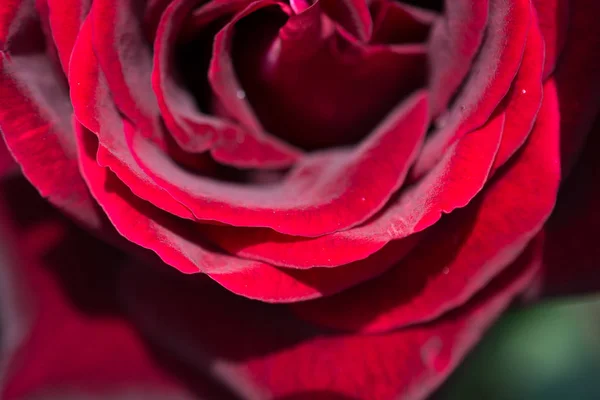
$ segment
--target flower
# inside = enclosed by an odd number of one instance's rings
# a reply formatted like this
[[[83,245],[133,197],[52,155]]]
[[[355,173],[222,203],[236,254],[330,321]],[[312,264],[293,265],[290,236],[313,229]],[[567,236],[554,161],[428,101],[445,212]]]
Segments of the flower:
[[[38,202],[17,177],[5,182],[4,217],[14,256],[2,269],[9,292],[2,317],[12,333],[8,336],[4,396],[8,400],[55,392],[64,397],[106,393],[120,397],[128,387],[132,396],[235,398],[422,398],[429,395],[512,300],[533,289],[560,292],[556,276],[564,277],[573,244],[562,239],[570,220],[572,206],[559,206],[552,223],[545,225],[555,205],[561,181],[570,176],[600,107],[600,80],[597,76],[598,29],[591,18],[599,8],[593,1],[463,0],[409,4],[390,0],[248,1],[31,0],[5,2],[0,8],[0,128],[9,150],[29,182],[46,198],[101,242]],[[594,218],[587,208],[575,221],[585,226]],[[581,262],[580,268],[594,277],[594,262]],[[571,175],[585,183],[590,167]],[[583,204],[579,196],[563,197],[566,204]]]

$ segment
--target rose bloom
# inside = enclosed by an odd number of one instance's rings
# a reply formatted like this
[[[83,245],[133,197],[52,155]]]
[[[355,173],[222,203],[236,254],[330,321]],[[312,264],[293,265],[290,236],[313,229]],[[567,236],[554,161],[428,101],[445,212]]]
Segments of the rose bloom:
[[[0,127],[7,149],[0,150],[0,210],[2,243],[0,267],[0,398],[7,399],[423,399],[439,386],[486,330],[512,302],[599,288],[600,124],[593,125],[600,108],[600,3],[596,0],[450,0],[446,1],[344,0],[3,0],[0,4]]]

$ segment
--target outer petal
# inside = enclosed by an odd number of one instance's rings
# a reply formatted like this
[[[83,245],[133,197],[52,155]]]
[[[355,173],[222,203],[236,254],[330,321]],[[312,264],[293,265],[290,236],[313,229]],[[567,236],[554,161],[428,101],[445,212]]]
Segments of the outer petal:
[[[3,3],[0,15],[0,43],[2,47],[0,53],[0,128],[8,147],[30,182],[53,203],[83,223],[94,228],[100,228],[105,222],[91,198],[77,167],[74,136],[71,126],[71,108],[61,72],[48,53],[45,44],[48,39],[43,33],[33,0]],[[22,47],[33,45],[26,53]],[[28,32],[24,39],[23,32]]]
[[[463,303],[518,256],[529,241],[542,227],[554,207],[560,176],[559,154],[558,107],[555,88],[550,81],[545,87],[544,103],[534,129],[526,145],[518,155],[471,205],[438,223],[415,251],[395,268],[378,279],[371,281],[333,297],[295,305],[302,316],[327,326],[352,330],[377,331],[388,330],[419,321],[429,320]],[[516,263],[530,263],[527,257]]]
[[[509,90],[521,63],[527,36],[532,17],[530,0],[490,0],[489,18],[486,39],[481,45],[481,50],[470,69],[469,73],[448,112],[439,122],[437,129],[426,143],[413,169],[413,175],[418,178],[431,169],[445,153],[450,145],[465,134],[483,125],[490,117]]]
[[[5,145],[4,141],[0,139],[0,177],[14,165],[14,161],[8,150]]]
[[[244,300],[199,281],[189,282],[176,275],[149,274],[129,270],[123,280],[125,299],[132,317],[153,342],[163,346],[170,353],[183,358],[192,370],[209,362],[215,373],[229,376],[229,380],[245,398],[278,399],[330,398],[386,400],[391,399],[424,399],[451,371],[486,328],[531,279],[535,265],[508,270],[468,304],[445,317],[427,324],[377,335],[364,335],[320,333],[292,318],[284,309]],[[209,302],[211,307],[189,307]]]
[[[381,273],[410,250],[418,238],[410,238],[405,241],[400,241],[366,260],[331,270],[286,271],[265,263],[237,258],[222,253],[214,249],[203,240],[195,223],[178,219],[166,213],[137,197],[119,180],[108,170],[98,165],[93,158],[98,145],[92,134],[78,124],[81,169],[93,195],[109,217],[117,230],[127,239],[158,254],[165,262],[185,273],[203,272],[233,292],[244,296],[269,302],[291,302],[314,298],[338,292]]]
[[[0,345],[0,397],[5,400],[38,399],[165,399],[227,398],[217,384],[211,383],[200,371],[197,376],[196,396],[180,385],[176,370],[168,370],[165,363],[156,359],[153,351],[143,341],[117,307],[116,296],[115,274],[123,265],[123,255],[77,228],[41,199],[24,179],[3,180],[0,186],[0,235],[2,247],[0,267],[0,323],[2,330]]]

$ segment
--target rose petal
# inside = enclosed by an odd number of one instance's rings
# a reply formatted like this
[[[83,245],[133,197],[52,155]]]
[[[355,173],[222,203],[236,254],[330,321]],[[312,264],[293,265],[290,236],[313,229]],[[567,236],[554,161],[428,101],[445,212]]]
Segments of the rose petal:
[[[122,118],[114,104],[103,72],[99,69],[98,62],[92,47],[91,22],[88,17],[83,24],[73,50],[70,62],[69,82],[71,89],[71,99],[77,120],[98,136],[101,146],[97,156],[98,162],[103,166],[107,166],[138,196],[151,202],[157,207],[182,218],[195,219],[190,211],[174,199],[143,172],[134,160],[126,144]]]
[[[404,238],[435,223],[443,213],[451,213],[455,208],[464,207],[482,189],[487,180],[489,172],[500,144],[504,122],[504,114],[499,114],[482,128],[465,136],[450,149],[443,160],[423,179],[414,186],[403,191],[396,197],[392,199],[384,209],[366,222],[354,228],[315,238],[298,238],[279,234],[270,230],[246,229],[211,226],[205,228],[208,238],[234,254],[263,261],[276,263],[285,267],[308,268],[317,265],[337,266],[366,257],[378,251],[387,243],[396,239]]]
[[[394,109],[363,144],[353,149],[338,149],[307,156],[278,184],[247,187],[214,181],[182,170],[140,134],[134,131],[126,131],[132,153],[140,165],[157,183],[190,209],[198,219],[217,221],[237,226],[248,226],[269,227],[282,233],[305,236],[317,236],[353,226],[368,218],[385,205],[389,198],[401,185],[421,143],[427,124],[427,100],[425,92],[418,92]]]
[[[468,74],[469,70],[482,41],[488,17],[489,0],[452,0],[445,2],[446,8],[443,14],[435,23],[429,41],[429,49],[428,54],[430,61],[429,85],[432,95],[432,115],[437,117],[446,109],[451,97]]]
[[[9,400],[32,399],[162,399],[166,398],[197,399],[189,390],[181,385],[178,371],[173,365],[156,358],[156,351],[146,344],[118,308],[115,273],[123,267],[123,255],[76,227],[48,205],[23,179],[3,180],[0,189],[0,211],[2,247],[0,267],[0,283],[2,290],[0,301],[0,322],[2,333],[0,344],[2,375],[1,399]],[[208,398],[229,398],[218,383],[210,382],[205,372],[196,371],[195,395]]]
[[[138,198],[109,171],[95,163],[94,155],[97,145],[92,135],[81,126],[77,126],[79,134],[80,163],[82,172],[94,197],[107,214],[117,230],[127,239],[158,254],[163,261],[185,273],[203,272],[222,285],[235,293],[248,297],[268,302],[291,302],[314,298],[335,293],[379,274],[392,265],[412,248],[418,238],[410,238],[404,241],[400,241],[366,260],[331,270],[291,271],[282,270],[265,263],[241,259],[223,254],[213,249],[203,241],[196,224],[178,219],[163,212],[149,203]]]
[[[553,73],[559,57],[563,50],[566,42],[567,34],[569,28],[570,0],[531,0],[534,6],[539,20],[539,24],[545,44],[545,54],[544,79],[547,79]]]
[[[157,33],[157,39],[154,44],[154,68],[152,82],[163,117],[178,144],[187,152],[197,153],[210,149],[213,156],[217,161],[230,165],[241,167],[286,167],[296,160],[301,153],[258,129],[246,130],[229,121],[202,114],[195,104],[191,94],[182,86],[186,82],[178,82],[174,74],[174,45],[181,30],[181,26],[189,15],[196,2],[185,0],[172,2],[162,16]],[[195,30],[201,30],[212,23],[242,10],[250,2],[247,0],[236,1],[212,1],[195,10],[192,17]],[[185,68],[193,71],[194,77],[208,73],[208,66],[204,69],[194,60],[202,58],[202,48],[197,44],[198,38],[189,43],[181,45],[191,48],[182,50],[187,53],[193,52],[195,58],[186,62]],[[213,36],[204,38],[204,42],[212,47]],[[208,93],[210,89],[207,82],[199,89]],[[234,140],[228,140],[228,131],[233,131]],[[201,32],[201,36],[214,34],[210,32]],[[204,82],[205,78],[201,76],[199,80]]]
[[[529,0],[490,0],[490,5],[487,30],[488,34],[481,45],[481,50],[472,65],[468,76],[447,114],[440,120],[438,128],[426,143],[413,169],[413,177],[421,177],[435,165],[445,153],[450,145],[465,134],[483,125],[490,117],[510,88],[521,63],[527,36],[531,23],[531,5]]]
[[[81,222],[94,229],[104,228],[105,221],[94,203],[78,171],[75,148],[75,140],[71,125],[71,110],[67,89],[64,85],[60,69],[46,52],[46,38],[43,32],[33,2],[14,1],[2,4],[0,15],[0,41],[2,48],[0,55],[0,128],[8,147],[29,181],[51,202]]]
[[[337,31],[334,24],[321,9],[323,2],[319,2],[297,15],[292,15],[286,20],[264,10],[246,18],[236,25],[236,35],[232,41],[231,58],[240,82],[236,90],[242,90],[257,119],[268,132],[304,149],[315,150],[354,144],[366,139],[368,135],[393,107],[415,90],[424,86],[426,67],[425,46],[421,44],[391,45],[364,44]],[[229,95],[236,100],[233,89]],[[230,82],[229,78],[224,77],[225,82]]]
[[[202,282],[185,280],[174,274],[149,274],[129,269],[123,277],[125,299],[132,317],[153,342],[162,345],[169,353],[186,360],[191,371],[211,359],[214,370],[227,375],[244,398],[283,398],[424,399],[452,370],[495,318],[530,281],[536,266],[532,265],[507,271],[464,307],[432,323],[377,335],[364,335],[320,333],[296,320],[285,309],[243,300]],[[190,307],[210,301],[211,307]]]
[[[518,155],[471,205],[437,223],[415,251],[395,268],[377,279],[332,297],[293,306],[304,317],[323,325],[342,329],[368,331],[384,331],[417,322],[429,320],[465,302],[515,259],[530,240],[542,227],[554,207],[560,177],[559,158],[558,104],[553,81],[545,85],[544,101],[534,129],[527,143]]]

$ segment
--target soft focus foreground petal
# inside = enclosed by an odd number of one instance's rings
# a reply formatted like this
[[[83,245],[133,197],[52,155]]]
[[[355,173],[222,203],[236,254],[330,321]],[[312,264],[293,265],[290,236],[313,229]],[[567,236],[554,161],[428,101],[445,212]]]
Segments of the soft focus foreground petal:
[[[452,96],[466,76],[483,38],[488,16],[489,0],[474,1],[470,0],[447,0],[445,4],[445,10],[442,16],[435,21],[429,41],[429,49],[428,54],[430,61],[429,85],[432,97],[432,113],[434,117],[439,116],[447,107]]]
[[[462,86],[446,115],[439,118],[437,128],[426,143],[417,161],[412,174],[416,177],[421,177],[435,165],[445,153],[450,145],[465,134],[483,125],[490,117],[509,90],[521,63],[528,33],[532,20],[530,0],[489,0],[489,19],[486,30],[487,34]]]
[[[2,48],[0,54],[0,128],[8,147],[29,181],[51,202],[81,222],[94,229],[100,229],[104,222],[79,173],[77,165],[75,139],[71,124],[72,111],[63,77],[59,67],[47,52],[47,38],[42,31],[33,1],[11,1],[0,6],[0,41]]]
[[[545,229],[547,238],[540,294],[548,296],[575,294],[600,290],[600,246],[598,246],[598,238],[600,234],[600,165],[598,154],[600,147],[600,119],[598,117],[585,145],[580,159],[566,181],[562,184],[556,208]]]
[[[134,160],[126,144],[122,117],[116,108],[103,73],[99,68],[98,62],[92,47],[91,34],[91,21],[88,17],[84,22],[74,47],[69,69],[70,93],[76,119],[87,128],[97,135],[101,146],[96,156],[97,160],[100,165],[109,167],[136,195],[151,202],[157,207],[179,217],[190,219],[194,219],[192,213],[161,188],[149,177],[143,171]]]
[[[291,302],[315,298],[335,293],[380,274],[410,250],[418,238],[410,238],[405,241],[400,241],[369,259],[339,268],[327,270],[287,271],[262,262],[247,260],[221,253],[213,249],[202,237],[197,225],[189,221],[182,220],[165,213],[151,204],[137,197],[118,179],[108,170],[98,165],[93,158],[98,145],[93,135],[78,125],[80,152],[80,160],[82,172],[95,198],[107,214],[117,230],[127,239],[158,254],[160,258],[168,264],[185,273],[205,273],[231,291],[240,295],[268,302]]]
[[[283,18],[286,14],[274,12],[272,6],[248,16],[235,25],[236,34],[233,38],[231,52],[232,63],[240,83],[228,92],[233,101],[248,102],[264,129],[288,142],[309,150],[315,150],[354,144],[364,140],[382,119],[404,98],[425,85],[426,63],[426,45],[418,43],[392,45],[366,44],[349,38],[335,28],[335,24],[322,12],[323,2],[317,2],[299,14]],[[243,90],[243,101],[237,98],[238,90]],[[225,83],[231,82],[230,78],[222,76]]]
[[[521,268],[507,270],[472,301],[447,316],[427,324],[377,335],[363,335],[320,333],[292,317],[285,308],[244,300],[199,280],[191,281],[173,273],[156,274],[130,269],[124,271],[122,292],[132,318],[152,342],[164,347],[171,354],[184,359],[192,370],[205,364],[208,359],[215,374],[224,375],[247,398],[282,399],[397,399],[424,399],[454,368],[498,315],[532,278],[535,264]],[[193,305],[209,303],[210,307],[189,307]]]
[[[331,150],[307,156],[288,174],[282,182],[271,185],[243,186],[220,182],[186,172],[168,158],[152,143],[137,132],[125,129],[133,155],[142,168],[162,187],[193,212],[198,219],[216,221],[236,226],[268,227],[282,233],[305,236],[315,236],[329,233],[359,224],[380,210],[404,181],[409,167],[416,156],[426,130],[428,109],[426,93],[421,91],[414,94],[394,109],[365,142],[352,149]]]
[[[446,311],[464,303],[518,256],[526,245],[541,228],[553,209],[560,179],[559,148],[559,120],[557,99],[553,81],[545,85],[544,102],[534,129],[523,149],[468,207],[452,214],[436,224],[420,243],[419,247],[389,272],[376,279],[332,297],[295,305],[296,309],[305,318],[323,325],[347,330],[380,331],[434,318]]]
[[[570,0],[569,5],[569,29],[567,35],[567,41],[561,54],[554,75],[558,92],[561,118],[561,161],[563,177],[568,176],[571,168],[575,163],[596,116],[600,110],[600,51],[600,27],[595,16],[600,14],[600,2],[593,0]]]
[[[147,346],[118,308],[116,274],[123,265],[124,256],[76,227],[51,207],[22,178],[14,178],[0,183],[0,235],[2,246],[0,269],[0,283],[2,290],[0,301],[0,319],[2,327],[0,369],[0,397],[6,400],[37,399],[57,400],[72,399],[165,399],[228,398],[220,387],[210,382],[202,372],[198,371],[197,384],[194,388],[197,397],[180,385],[176,370],[168,370],[173,366],[160,361],[156,352]]]

